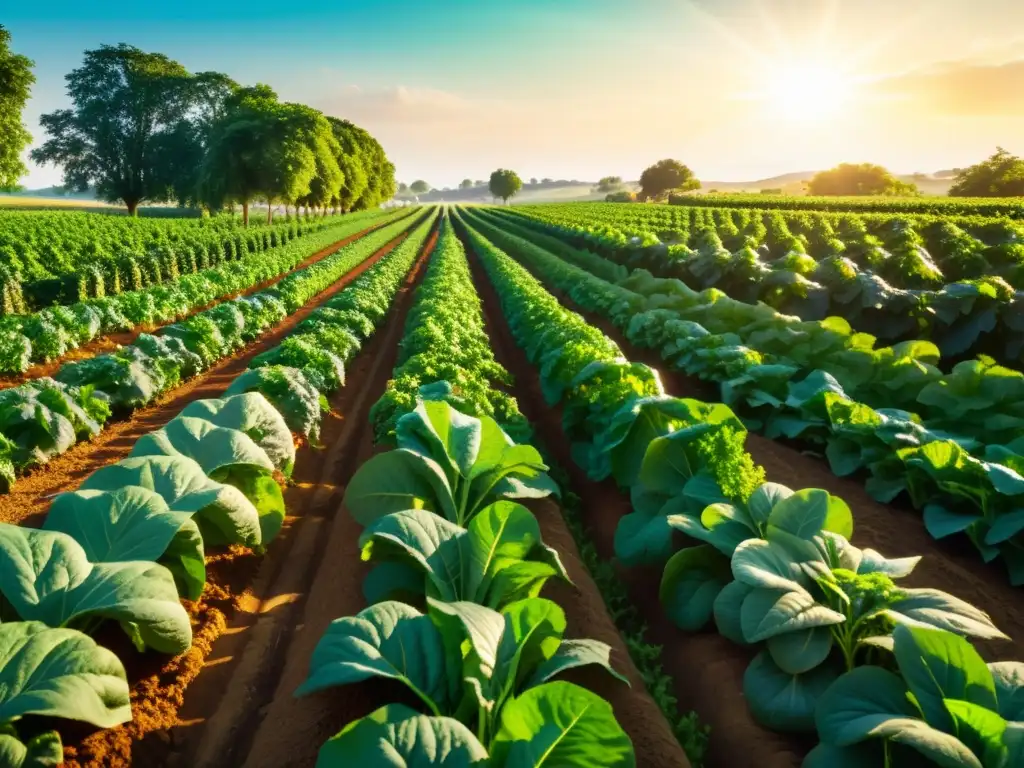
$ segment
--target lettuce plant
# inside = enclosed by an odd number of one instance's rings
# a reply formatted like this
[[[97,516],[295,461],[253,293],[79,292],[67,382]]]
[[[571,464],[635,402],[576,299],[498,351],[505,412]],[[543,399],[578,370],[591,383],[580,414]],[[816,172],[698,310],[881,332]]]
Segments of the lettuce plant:
[[[54,731],[47,731],[24,743],[19,739],[16,724],[23,716],[40,716],[81,721],[103,728],[112,727],[132,719],[128,686],[123,665],[114,653],[98,645],[88,636],[72,629],[47,627],[43,622],[7,622],[0,626],[0,764],[12,768],[58,765],[63,762],[63,751],[59,735]]]
[[[344,502],[355,519],[366,526],[391,513],[422,508],[435,512],[458,526],[466,525],[482,510],[500,499],[541,498],[559,491],[546,472],[547,468],[537,450],[530,445],[517,445],[491,417],[477,418],[461,413],[443,401],[420,401],[416,408],[398,421],[396,431],[398,449],[378,455],[362,465],[346,488]]]
[[[510,701],[569,669],[596,663],[624,681],[610,666],[610,647],[594,640],[565,640],[566,618],[561,608],[550,600],[534,597],[507,604],[500,612],[474,603],[459,601],[447,603],[429,598],[427,615],[403,603],[388,601],[371,606],[355,616],[334,621],[319,642],[311,660],[309,676],[295,694],[299,696],[377,676],[402,682],[414,693],[431,714],[453,716],[471,727],[484,745],[498,732],[503,709]]]
[[[766,643],[744,675],[744,693],[755,718],[767,726],[782,730],[803,730],[812,727],[816,700],[841,671],[853,669],[876,649],[892,647],[892,630],[899,625],[936,627],[967,636],[989,639],[1007,637],[993,625],[988,615],[968,603],[938,590],[899,587],[894,581],[910,574],[920,558],[888,559],[873,550],[855,548],[841,534],[822,532],[807,537],[798,524],[768,529],[767,539],[748,539],[737,546],[730,565],[735,580],[720,591],[713,606],[719,632],[738,643]]]
[[[318,444],[322,415],[330,409],[326,400],[300,369],[275,365],[249,370],[237,377],[224,394],[228,396],[249,392],[257,392],[263,395],[283,417],[289,429],[294,433],[305,436],[313,445]]]
[[[1011,768],[1024,762],[1024,741],[1020,736],[1024,723],[1024,664],[1016,662],[985,663],[975,649],[960,636],[938,629],[912,625],[895,627],[891,641],[895,668],[865,665],[846,672],[828,687],[818,702],[815,721],[821,743],[806,756],[803,768],[850,768],[867,765],[934,765],[949,768]]]
[[[542,543],[538,521],[524,506],[508,501],[499,501],[484,508],[463,528],[425,509],[408,509],[378,518],[363,533],[359,540],[363,560],[379,562],[363,582],[364,593],[370,603],[393,598],[416,597],[424,594],[445,601],[470,601],[496,609],[514,601],[537,595],[549,578],[569,579],[557,552]]]

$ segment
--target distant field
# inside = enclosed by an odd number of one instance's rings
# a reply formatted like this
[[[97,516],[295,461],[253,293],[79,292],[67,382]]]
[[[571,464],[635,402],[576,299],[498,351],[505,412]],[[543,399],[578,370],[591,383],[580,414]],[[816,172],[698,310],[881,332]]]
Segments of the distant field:
[[[71,209],[101,209],[124,210],[123,206],[113,205],[97,200],[67,197],[55,197],[8,195],[0,194],[0,208]]]

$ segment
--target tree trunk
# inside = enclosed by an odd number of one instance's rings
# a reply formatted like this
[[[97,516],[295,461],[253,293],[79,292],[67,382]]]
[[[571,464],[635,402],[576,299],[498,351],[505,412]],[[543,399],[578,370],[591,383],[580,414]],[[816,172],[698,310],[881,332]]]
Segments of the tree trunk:
[[[125,202],[129,216],[133,217],[137,217],[138,201],[136,200],[127,200],[126,198]]]
[[[273,206],[268,200],[268,204],[267,223],[268,225],[272,223]]]
[[[242,202],[243,220],[243,226],[248,228],[249,218],[249,204],[247,200]]]

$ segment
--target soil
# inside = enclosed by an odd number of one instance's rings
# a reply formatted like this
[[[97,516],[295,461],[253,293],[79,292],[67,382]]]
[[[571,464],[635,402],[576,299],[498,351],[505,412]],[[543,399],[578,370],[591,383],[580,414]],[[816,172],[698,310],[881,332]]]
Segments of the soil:
[[[20,374],[11,375],[0,374],[0,390],[16,386],[30,380],[45,377],[53,377],[65,363],[77,360],[86,359],[132,344],[143,333],[152,333],[169,324],[141,327],[128,331],[111,333],[91,341],[52,361],[33,365],[26,371]],[[171,322],[179,322],[225,301],[256,293],[272,286],[290,274],[313,264],[360,238],[381,227],[384,223],[378,223],[339,241],[306,258],[289,270],[242,291],[222,295],[204,306],[198,307]]]
[[[712,726],[706,765],[727,768],[750,764],[751,756],[756,754],[758,768],[791,768],[799,764],[804,750],[797,741],[764,729],[752,720],[742,699],[742,676],[751,654],[716,635],[691,635],[682,632],[666,619],[658,598],[660,574],[656,569],[616,568],[648,628],[647,639],[662,646],[661,663],[673,682],[673,691],[681,712],[697,711],[702,723]],[[631,510],[629,499],[610,481],[595,483],[572,461],[570,444],[561,429],[561,409],[547,407],[542,396],[538,374],[514,340],[503,315],[498,295],[475,255],[470,260],[475,284],[484,304],[485,322],[497,360],[513,374],[516,384],[514,392],[521,411],[533,423],[548,450],[569,474],[574,491],[580,496],[587,533],[601,558],[614,561],[614,534],[619,519]]]

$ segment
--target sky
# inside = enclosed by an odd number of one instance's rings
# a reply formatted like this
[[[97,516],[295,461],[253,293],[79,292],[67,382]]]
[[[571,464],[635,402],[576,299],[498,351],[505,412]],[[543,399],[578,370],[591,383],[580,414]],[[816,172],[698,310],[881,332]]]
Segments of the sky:
[[[898,173],[929,172],[976,163],[1000,146],[1024,155],[1024,3],[1019,0],[483,0],[303,0],[299,2],[176,0],[172,3],[48,0],[39,4],[0,0],[0,21],[12,34],[12,48],[35,60],[36,83],[24,119],[37,144],[44,139],[38,116],[68,106],[63,77],[81,63],[83,50],[123,42],[171,56],[192,71],[223,71],[243,84],[268,83],[284,100],[301,102],[364,126],[381,141],[403,182],[424,179],[436,187],[455,186],[463,178],[484,179],[497,167],[513,168],[522,177],[593,180],[610,174],[636,180],[644,167],[666,156],[680,159],[703,180],[748,181],[851,162],[877,162]],[[24,186],[35,188],[60,183],[60,169],[31,165]]]

